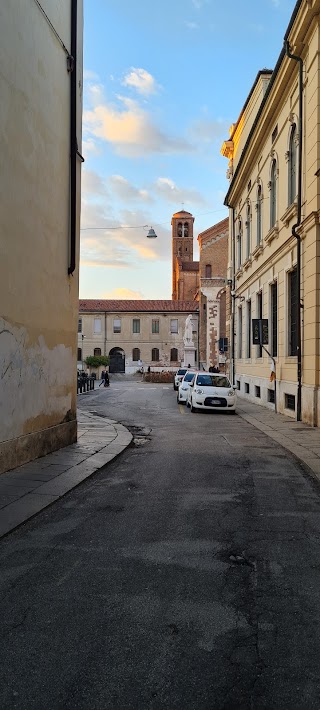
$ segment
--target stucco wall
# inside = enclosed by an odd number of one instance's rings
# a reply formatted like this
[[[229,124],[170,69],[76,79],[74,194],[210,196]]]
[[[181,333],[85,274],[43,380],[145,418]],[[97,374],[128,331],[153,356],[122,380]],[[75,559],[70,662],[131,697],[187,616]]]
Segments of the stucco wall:
[[[70,240],[69,228],[70,210],[70,140],[70,74],[67,70],[67,55],[35,2],[16,1],[0,4],[0,133],[1,137],[0,210],[0,251],[2,276],[0,283],[0,361],[1,383],[0,416],[0,472],[74,440],[76,436],[76,387],[75,383],[78,303],[78,267],[72,276],[68,276]],[[70,50],[71,26],[71,1],[61,3],[57,0],[46,0],[42,6],[66,47]],[[77,75],[78,97],[78,147],[81,152],[82,40],[82,1],[78,5],[78,60]],[[78,236],[80,205],[80,161],[78,167]]]

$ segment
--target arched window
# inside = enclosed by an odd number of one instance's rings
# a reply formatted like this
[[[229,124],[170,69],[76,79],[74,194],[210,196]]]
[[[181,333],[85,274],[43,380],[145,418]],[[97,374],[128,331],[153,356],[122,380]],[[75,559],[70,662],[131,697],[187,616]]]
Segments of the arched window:
[[[246,258],[248,259],[250,255],[251,247],[251,210],[250,205],[247,206],[246,223]]]
[[[240,218],[239,220],[239,229],[237,239],[237,264],[239,270],[241,268],[242,260],[242,223]]]
[[[187,237],[188,237],[188,232],[189,226],[187,222],[185,222],[184,225],[184,236]]]
[[[270,229],[275,226],[277,210],[276,191],[276,178],[277,164],[275,159],[274,159],[271,166],[270,181]]]
[[[205,277],[207,278],[211,278],[212,274],[212,269],[211,264],[207,264],[205,267]]]
[[[181,237],[182,235],[182,224],[180,221],[178,224],[178,236]]]
[[[172,348],[170,352],[170,361],[172,362],[176,362],[178,359],[178,350],[176,348]]]
[[[256,211],[257,209],[257,246],[261,245],[262,239],[262,189],[261,185],[258,185],[257,196]]]
[[[155,362],[159,361],[159,349],[157,348],[153,348],[152,351],[152,361]]]
[[[101,356],[101,348],[95,348],[94,351],[94,356],[96,357]]]
[[[140,360],[140,349],[138,348],[134,348],[132,352],[132,358],[133,362],[136,362]]]
[[[296,196],[296,156],[297,152],[296,147],[296,125],[293,123],[290,136],[288,155],[289,153],[288,168],[288,207],[292,204]]]

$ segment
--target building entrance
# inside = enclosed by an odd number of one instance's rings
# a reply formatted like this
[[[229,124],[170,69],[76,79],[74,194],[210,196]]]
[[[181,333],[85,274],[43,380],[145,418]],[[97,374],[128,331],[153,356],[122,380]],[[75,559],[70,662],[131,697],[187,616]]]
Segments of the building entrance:
[[[125,373],[125,355],[124,351],[120,348],[112,348],[109,354],[110,359],[109,370],[110,373]]]

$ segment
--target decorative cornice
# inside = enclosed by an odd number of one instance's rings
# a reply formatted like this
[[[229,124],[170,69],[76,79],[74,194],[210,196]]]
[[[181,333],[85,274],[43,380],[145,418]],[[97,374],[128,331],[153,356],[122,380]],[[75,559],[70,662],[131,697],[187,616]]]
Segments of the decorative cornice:
[[[296,216],[297,214],[297,200],[295,200],[287,209],[280,219],[283,224],[287,227],[292,218]]]
[[[265,237],[264,240],[267,244],[270,244],[279,234],[278,222],[275,223],[275,224],[269,231]]]
[[[246,270],[251,266],[252,262],[252,260],[251,255],[250,255],[243,264],[243,268]]]
[[[257,259],[259,255],[263,252],[263,246],[262,244],[258,244],[255,248],[252,253],[252,257],[255,259]]]

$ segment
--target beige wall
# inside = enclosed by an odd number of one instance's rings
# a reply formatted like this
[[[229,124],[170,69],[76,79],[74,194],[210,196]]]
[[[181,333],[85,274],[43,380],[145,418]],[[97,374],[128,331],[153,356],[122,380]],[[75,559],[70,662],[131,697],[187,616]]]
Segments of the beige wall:
[[[16,0],[1,4],[0,11],[0,134],[1,138],[0,209],[1,270],[0,291],[1,314],[0,323],[0,363],[2,388],[0,402],[0,472],[76,439],[76,328],[78,312],[78,267],[72,276],[68,276],[70,239],[69,230],[70,208],[69,202],[70,154],[69,128],[70,82],[66,54],[36,3]],[[42,6],[66,47],[70,48],[71,1],[44,0]],[[82,1],[78,5],[78,145],[81,152],[82,40]],[[78,167],[78,222],[80,209],[80,161]]]
[[[101,355],[109,355],[111,349],[115,347],[123,348],[125,354],[126,372],[135,372],[138,368],[138,364],[132,360],[132,348],[139,348],[141,360],[144,366],[174,367],[183,362],[184,352],[183,338],[186,319],[189,313],[178,313],[170,312],[166,314],[160,313],[130,313],[117,312],[108,314],[100,313],[80,313],[78,317],[82,319],[82,333],[78,333],[78,347],[82,349],[82,361],[88,356],[93,355],[95,348],[101,348]],[[194,344],[198,352],[198,316],[196,312],[193,316]],[[113,319],[121,319],[121,333],[113,333]],[[152,334],[152,320],[159,319],[159,334]],[[133,319],[140,319],[140,333],[133,333]],[[178,360],[173,362],[170,359],[170,350],[175,347],[178,351]],[[171,320],[178,320],[178,334],[171,333]],[[159,348],[159,361],[152,361],[152,348]],[[100,321],[101,327],[101,333],[94,333],[95,321]],[[78,364],[81,370],[81,360]]]
[[[269,320],[269,334],[272,323],[270,285],[277,282],[278,294],[278,351],[276,359],[277,385],[277,406],[279,411],[295,416],[295,412],[287,409],[288,395],[294,395],[297,402],[297,357],[289,354],[289,275],[297,262],[296,238],[292,236],[292,226],[297,220],[297,200],[290,201],[288,195],[288,161],[289,139],[293,124],[297,126],[296,144],[302,139],[298,134],[298,76],[297,63],[285,56],[281,65],[249,146],[229,190],[229,203],[235,210],[234,232],[236,238],[239,233],[239,219],[242,220],[242,251],[241,268],[236,268],[235,330],[236,334],[235,353],[235,368],[242,394],[257,402],[272,406],[269,399],[274,386],[269,380],[271,360],[266,353],[258,358],[258,346],[251,346],[251,357],[247,352],[248,329],[248,301],[251,301],[251,318],[257,317],[257,293],[263,293],[263,317]],[[309,4],[303,3],[289,36],[290,44],[295,54],[301,55],[304,63],[303,144],[302,225],[300,229],[302,258],[301,280],[302,316],[302,419],[313,425],[319,425],[319,294],[320,282],[319,179],[315,174],[320,165],[319,142],[320,113],[319,76],[319,15],[314,14],[320,7],[320,0],[311,0]],[[272,229],[270,221],[270,173],[272,160],[276,160],[276,221]],[[257,215],[256,208],[258,183],[262,190],[262,242],[257,244]],[[251,211],[250,226],[251,235],[248,255],[246,248],[246,226],[248,205]],[[232,276],[232,239],[229,243],[229,277]],[[240,350],[240,335],[239,308],[242,308],[242,345]],[[236,264],[238,260],[238,240],[236,239]],[[272,345],[270,333],[268,348],[270,352]],[[230,214],[230,235],[233,226]]]

